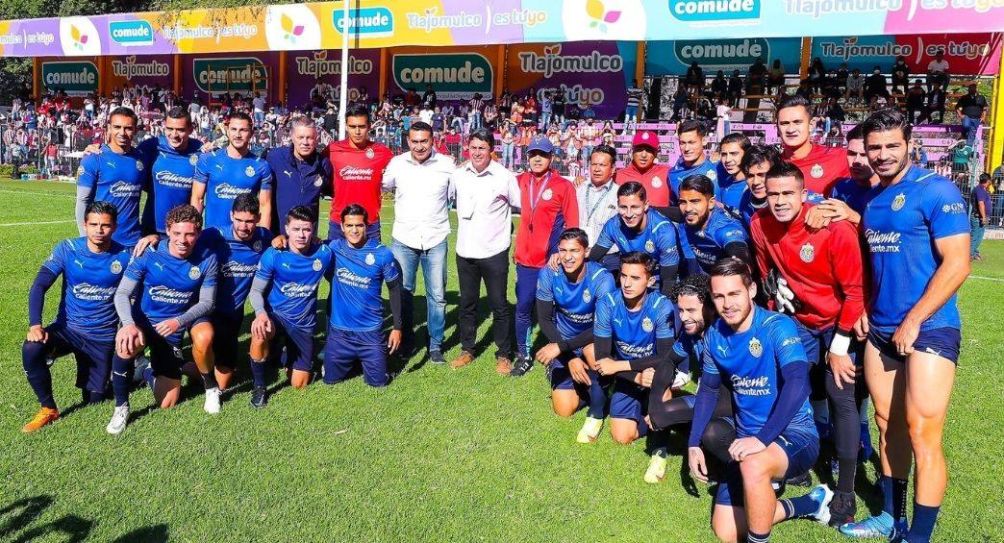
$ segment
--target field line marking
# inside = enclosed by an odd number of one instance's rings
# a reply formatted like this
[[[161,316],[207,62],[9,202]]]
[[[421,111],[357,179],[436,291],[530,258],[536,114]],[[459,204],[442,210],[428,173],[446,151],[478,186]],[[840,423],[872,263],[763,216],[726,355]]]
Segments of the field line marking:
[[[46,225],[57,224],[72,223],[77,222],[74,220],[58,220],[54,221],[49,221],[27,222],[0,223],[0,227],[26,226],[39,225]]]
[[[970,275],[969,278],[984,280],[998,282],[1004,282],[1004,278],[993,277],[977,275]]]
[[[28,191],[14,190],[4,189],[0,189],[0,192],[4,193],[17,194],[30,195],[53,196],[60,197],[75,198],[75,195],[58,193],[59,192],[48,192]]]

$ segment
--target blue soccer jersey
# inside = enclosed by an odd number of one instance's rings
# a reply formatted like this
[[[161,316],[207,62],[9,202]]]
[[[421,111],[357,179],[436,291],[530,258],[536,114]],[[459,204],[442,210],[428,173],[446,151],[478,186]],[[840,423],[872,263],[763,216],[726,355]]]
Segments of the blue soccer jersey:
[[[740,204],[743,194],[749,190],[748,185],[745,180],[738,180],[728,173],[719,164],[718,173],[718,189],[715,194],[717,200],[726,208],[738,208]]]
[[[616,290],[613,277],[601,264],[593,262],[585,262],[585,275],[579,283],[570,283],[563,269],[555,270],[548,268],[542,269],[538,281],[536,296],[538,300],[553,302],[556,309],[556,326],[563,340],[568,340],[590,329],[593,325],[596,304],[599,299],[607,294]]]
[[[705,375],[720,375],[722,382],[732,395],[738,437],[757,436],[773,411],[782,385],[782,368],[792,363],[807,363],[807,358],[794,320],[787,316],[754,306],[751,326],[744,332],[736,332],[719,318],[705,333],[704,340],[703,371]],[[812,428],[813,417],[807,395],[788,426]]]
[[[321,282],[332,266],[333,254],[330,248],[322,243],[301,254],[268,248],[262,256],[255,278],[271,282],[271,287],[266,300],[269,313],[277,315],[298,328],[313,330],[316,325],[316,312],[318,291]]]
[[[838,181],[831,190],[831,198],[845,202],[848,206],[859,214],[863,213],[868,200],[868,196],[872,189],[870,183],[861,184],[852,178],[845,178]]]
[[[77,186],[91,191],[92,201],[105,201],[114,205],[118,212],[117,227],[113,235],[113,240],[127,247],[135,246],[141,236],[139,212],[141,193],[147,186],[147,171],[140,152],[134,149],[122,154],[115,153],[106,145],[102,145],[99,152],[84,156],[78,170]]]
[[[215,253],[219,266],[219,274],[217,287],[215,313],[242,316],[246,300],[263,254],[270,245],[271,233],[267,228],[256,227],[248,241],[242,241],[235,238],[232,227],[224,231],[215,228],[211,228],[203,232],[199,239],[200,249]]]
[[[216,256],[202,251],[195,251],[186,259],[178,258],[169,253],[169,243],[161,243],[156,249],[150,248],[130,263],[124,275],[140,284],[141,293],[137,298],[139,312],[153,324],[169,319],[179,317],[198,301],[200,291],[203,286],[213,286],[217,283],[218,266]]]
[[[682,223],[678,227],[686,241],[687,247],[694,257],[699,267],[707,274],[717,261],[725,256],[725,248],[729,243],[739,242],[749,245],[746,231],[741,223],[721,209],[714,207],[710,212],[703,229],[698,229]]]
[[[330,242],[330,246],[335,253],[334,274],[332,281],[332,309],[330,319],[330,326],[344,331],[367,332],[380,330],[383,322],[382,284],[400,278],[400,271],[390,250],[374,239],[368,239],[362,248],[355,248],[343,239],[337,239]]]
[[[602,338],[611,338],[618,360],[635,360],[656,354],[656,340],[662,338],[672,338],[675,309],[669,299],[656,292],[647,292],[640,309],[633,311],[628,310],[620,292],[615,291],[607,294],[597,301],[594,326],[594,336]]]
[[[195,176],[195,169],[199,151],[203,142],[190,138],[185,149],[174,149],[163,136],[142,141],[138,148],[150,173],[150,191],[143,212],[144,230],[164,234],[166,230],[166,214],[176,206],[190,203],[192,186]]]
[[[130,253],[126,248],[114,241],[107,252],[95,253],[89,250],[86,237],[66,239],[57,245],[43,266],[56,275],[63,274],[62,297],[55,322],[66,325],[97,341],[113,341],[119,324],[113,300],[117,286],[130,260]]]
[[[236,196],[247,193],[257,194],[260,190],[271,190],[271,182],[272,172],[266,161],[251,152],[241,158],[232,158],[227,153],[227,149],[220,149],[213,152],[199,155],[196,166],[194,182],[205,185],[205,228],[217,227],[222,230],[230,227],[230,213]]]
[[[611,217],[604,225],[596,242],[597,246],[609,248],[615,245],[622,254],[630,252],[643,252],[648,254],[661,266],[677,265],[679,261],[679,250],[676,232],[671,222],[661,214],[651,208],[647,211],[645,227],[639,232],[626,227],[619,216]]]
[[[715,189],[715,195],[719,196],[717,163],[707,159],[703,160],[700,164],[690,167],[685,165],[681,157],[674,166],[670,169],[669,176],[669,180],[672,191],[671,200],[671,205],[678,205],[680,186],[685,179],[693,175],[703,175],[709,178],[713,182]]]
[[[891,332],[901,324],[907,314],[923,295],[941,262],[934,243],[938,239],[970,232],[966,205],[959,190],[950,180],[912,165],[901,181],[888,187],[878,186],[871,191],[862,220],[862,226],[870,256],[872,279],[869,317],[872,325],[883,332]],[[951,298],[920,326],[922,330],[946,327],[961,329],[960,317],[956,303],[957,294]]]
[[[691,372],[691,363],[700,364],[702,359],[705,348],[703,334],[699,336],[695,336],[681,332],[677,336],[673,348],[674,354],[684,359],[678,366],[677,370],[687,373]]]

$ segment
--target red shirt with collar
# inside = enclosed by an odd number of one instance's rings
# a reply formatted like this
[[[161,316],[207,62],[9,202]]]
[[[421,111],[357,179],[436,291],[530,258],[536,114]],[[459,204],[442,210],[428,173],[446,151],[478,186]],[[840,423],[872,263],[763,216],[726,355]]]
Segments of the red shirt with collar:
[[[640,182],[645,187],[648,203],[654,207],[665,207],[670,205],[672,192],[669,182],[669,167],[665,165],[654,164],[645,171],[640,171],[632,161],[628,166],[618,171],[615,176],[615,183],[619,185],[632,181]]]
[[[847,159],[847,150],[843,147],[829,147],[813,144],[810,151],[806,156],[800,159],[794,159],[788,151],[784,153],[783,158],[800,169],[803,175],[806,189],[813,192],[829,197],[832,189],[838,180],[850,175]]]
[[[330,211],[330,222],[340,223],[340,212],[347,206],[354,203],[362,205],[367,211],[370,224],[378,222],[382,199],[382,176],[393,155],[390,149],[382,144],[371,142],[364,148],[358,150],[347,139],[329,144],[328,152],[333,172],[332,186],[333,200]]]
[[[515,259],[517,263],[528,267],[541,268],[545,266],[550,255],[557,251],[558,239],[563,231],[568,228],[579,227],[579,214],[576,194],[574,184],[553,170],[538,179],[528,170],[516,178],[521,192],[521,217],[515,241]]]
[[[794,318],[811,330],[823,330],[835,325],[839,331],[848,335],[864,310],[863,266],[861,249],[857,227],[848,221],[831,222],[827,227],[817,230],[808,229],[805,224],[805,217],[812,204],[805,204],[797,218],[788,223],[779,223],[769,210],[756,213],[751,220],[750,227],[758,267],[762,277],[766,277],[770,269],[776,268],[803,305]]]

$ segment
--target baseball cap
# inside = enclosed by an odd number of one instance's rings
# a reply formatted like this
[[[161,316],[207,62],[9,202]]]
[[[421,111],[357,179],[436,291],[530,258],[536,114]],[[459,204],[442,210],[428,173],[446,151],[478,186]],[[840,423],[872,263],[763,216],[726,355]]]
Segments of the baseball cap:
[[[632,141],[632,147],[647,146],[654,150],[658,150],[659,146],[658,136],[653,131],[638,131],[635,135]]]
[[[538,151],[553,155],[554,147],[548,138],[542,136],[538,136],[531,141],[527,149],[527,153]]]

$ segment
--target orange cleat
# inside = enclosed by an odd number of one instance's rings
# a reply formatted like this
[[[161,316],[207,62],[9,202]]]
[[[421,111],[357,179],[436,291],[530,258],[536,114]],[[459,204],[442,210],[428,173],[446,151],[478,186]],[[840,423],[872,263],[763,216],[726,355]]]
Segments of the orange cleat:
[[[42,407],[31,421],[26,424],[21,428],[24,433],[29,433],[34,432],[55,421],[59,418],[59,413],[58,409]]]

